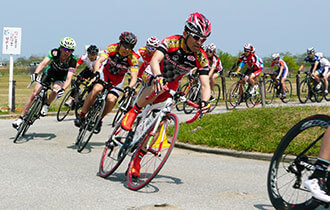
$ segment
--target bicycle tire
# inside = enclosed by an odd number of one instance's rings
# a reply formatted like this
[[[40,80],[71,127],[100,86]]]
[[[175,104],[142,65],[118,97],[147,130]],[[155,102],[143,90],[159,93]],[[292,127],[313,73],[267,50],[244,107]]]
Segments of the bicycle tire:
[[[249,96],[246,100],[246,105],[248,108],[252,108],[260,104],[261,104],[261,88],[259,85],[259,90],[258,90],[253,94],[252,95],[246,92],[245,94],[249,94]]]
[[[273,80],[267,80],[265,84],[265,100],[266,104],[272,104],[273,101],[275,96],[275,89],[274,85]]]
[[[75,117],[78,118],[79,116],[80,111],[81,113],[81,108],[82,108],[86,98],[89,92],[88,88],[90,87],[86,87],[80,95],[78,91],[78,93],[75,97],[75,103],[74,101],[75,109]]]
[[[172,113],[168,113],[162,120],[158,130],[156,133],[159,133],[160,140],[156,137],[154,142],[151,148],[147,152],[144,156],[141,161],[141,170],[140,168],[141,176],[138,178],[134,178],[132,175],[132,168],[134,164],[135,159],[137,159],[140,151],[144,148],[149,139],[150,133],[153,131],[148,132],[139,146],[132,157],[129,165],[126,180],[128,188],[132,190],[138,190],[150,183],[153,178],[157,176],[157,175],[168,159],[175,144],[179,130],[179,123],[176,115]],[[167,127],[163,126],[167,124]],[[170,125],[170,123],[174,123]]]
[[[194,84],[189,90],[186,96],[187,99],[193,102],[198,104],[199,97],[200,93],[199,94],[200,90],[199,91],[197,87],[198,85],[199,84]],[[194,108],[191,106],[186,103],[188,102],[184,102],[183,105],[183,110],[185,114],[191,114],[193,112]]]
[[[287,103],[291,100],[292,94],[292,85],[291,81],[286,79],[284,82],[285,82],[286,91],[284,92],[286,92],[286,96],[285,98],[281,97],[280,99],[281,99],[283,103]]]
[[[87,145],[94,133],[94,131],[97,125],[101,119],[101,116],[105,107],[105,101],[103,100],[99,103],[97,98],[96,101],[93,105],[91,109],[87,112],[85,122],[79,130],[79,134],[78,134],[76,143],[78,152],[82,152]]]
[[[228,91],[229,93],[229,104],[234,108],[235,108],[240,105],[241,101],[241,97],[240,93],[239,82],[234,82],[236,83],[233,83],[230,87]]]
[[[57,114],[57,121],[59,121],[59,122],[64,120],[69,113],[73,108],[72,107],[73,103],[72,102],[69,108],[68,106],[64,103],[70,99],[72,91],[73,91],[72,87],[65,95],[62,100],[58,109]]]
[[[330,116],[324,115],[316,115],[305,118],[292,127],[282,139],[275,152],[270,163],[267,179],[267,188],[269,197],[273,206],[277,209],[314,209],[320,204],[313,199],[311,193],[303,189],[302,184],[312,172],[300,163],[301,160],[314,164],[316,157],[312,156],[308,153],[301,154],[305,149],[311,146],[306,152],[310,151],[311,148],[315,153],[319,151],[320,138],[321,138],[320,134],[326,130],[330,123]],[[293,154],[297,149],[297,143],[304,145],[297,153],[300,155]],[[315,144],[310,144],[314,141],[318,142]],[[316,137],[310,140],[311,136]],[[302,174],[300,176],[294,174]]]
[[[115,115],[113,119],[112,126],[112,127],[116,127],[115,126],[117,123],[122,117],[129,109],[129,105],[131,102],[131,97],[132,97],[131,95],[127,97],[126,98],[124,94],[120,100],[121,102]]]
[[[122,130],[120,123],[118,123],[114,129],[111,135],[105,145],[100,162],[99,167],[99,175],[104,178],[105,178],[113,174],[120,165],[125,158],[126,156],[121,155],[119,158],[119,152],[121,147],[114,141],[112,140],[114,139],[119,142],[123,144],[129,132],[123,129]]]
[[[211,106],[210,110],[208,111],[211,112],[216,108],[218,104],[220,99],[221,91],[220,85],[216,84],[215,84],[213,88],[213,91],[211,92],[211,96],[213,96],[213,100],[209,102]]]
[[[324,91],[325,85],[324,87],[324,83],[321,79],[320,83],[321,81],[321,87],[318,89],[316,89],[317,82],[316,81],[314,82],[313,80],[314,84],[314,88],[312,90],[314,97],[316,102],[320,103],[323,99],[324,95]]]
[[[305,79],[301,81],[300,80],[299,87],[297,93],[299,101],[303,104],[307,102],[307,101],[310,97],[310,92],[307,80]]]
[[[324,97],[326,101],[330,101],[330,92],[329,94],[330,88],[330,78],[328,78],[328,94],[326,95],[324,95]]]
[[[27,131],[32,123],[34,122],[33,118],[36,113],[40,111],[42,104],[42,102],[40,101],[38,96],[36,96],[36,97],[32,102],[29,109],[27,110],[29,110],[25,115],[23,118],[23,121],[19,127],[16,135],[13,142],[16,143],[20,136],[24,136]]]

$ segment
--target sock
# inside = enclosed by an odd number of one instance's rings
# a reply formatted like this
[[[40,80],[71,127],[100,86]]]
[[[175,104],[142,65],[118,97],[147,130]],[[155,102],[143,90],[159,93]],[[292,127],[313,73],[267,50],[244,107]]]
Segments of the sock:
[[[326,174],[328,166],[329,166],[330,162],[326,160],[319,158],[318,158],[314,166],[315,166],[315,170],[311,176],[309,177],[312,178],[324,178]]]

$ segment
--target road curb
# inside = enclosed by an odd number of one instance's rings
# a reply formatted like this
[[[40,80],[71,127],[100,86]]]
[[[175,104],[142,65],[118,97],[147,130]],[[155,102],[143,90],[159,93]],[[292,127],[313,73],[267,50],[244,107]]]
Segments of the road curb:
[[[176,142],[175,147],[192,150],[194,151],[208,153],[224,155],[235,157],[251,159],[260,160],[270,161],[272,158],[273,154],[269,154],[254,152],[249,152],[233,150],[220,148],[212,148],[200,145],[193,145],[185,143],[180,142]]]

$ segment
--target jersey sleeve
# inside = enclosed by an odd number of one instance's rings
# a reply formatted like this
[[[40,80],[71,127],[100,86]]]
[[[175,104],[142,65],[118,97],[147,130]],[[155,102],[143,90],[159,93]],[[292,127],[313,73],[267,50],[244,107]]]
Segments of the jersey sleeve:
[[[208,74],[210,70],[209,61],[205,52],[203,49],[199,49],[201,50],[199,51],[195,54],[196,58],[196,66],[198,69],[200,75],[208,75]]]
[[[138,66],[139,62],[138,58],[139,60],[139,55],[137,54],[133,51],[131,55],[129,57],[130,70],[131,72],[134,71],[138,72]]]
[[[73,72],[75,72],[75,68],[77,63],[77,60],[73,55],[71,59],[70,59],[68,71],[75,73]]]

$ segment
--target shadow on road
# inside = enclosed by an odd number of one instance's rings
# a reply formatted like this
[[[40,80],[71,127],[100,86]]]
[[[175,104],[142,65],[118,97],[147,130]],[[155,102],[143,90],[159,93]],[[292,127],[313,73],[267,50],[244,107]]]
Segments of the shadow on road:
[[[29,134],[25,134],[25,135],[20,137],[16,142],[17,143],[23,143],[27,142],[36,138],[38,138],[42,140],[46,140],[48,141],[53,139],[57,136],[55,134],[51,133],[27,133]],[[16,137],[12,137],[9,139],[13,139]]]
[[[257,204],[253,206],[257,209],[264,210],[274,209],[275,208],[271,205],[265,204]]]
[[[94,149],[96,147],[102,146],[102,147],[106,144],[103,142],[88,142],[88,143],[84,149],[82,149],[84,150],[79,153],[83,154],[87,154],[91,152],[93,148]],[[78,149],[77,145],[73,144],[73,145],[68,146],[66,147],[73,150],[77,150]]]

